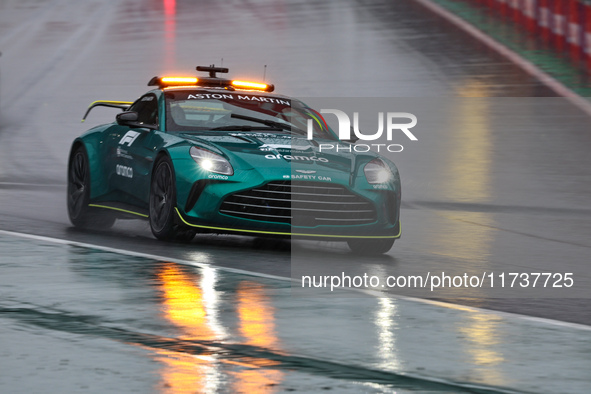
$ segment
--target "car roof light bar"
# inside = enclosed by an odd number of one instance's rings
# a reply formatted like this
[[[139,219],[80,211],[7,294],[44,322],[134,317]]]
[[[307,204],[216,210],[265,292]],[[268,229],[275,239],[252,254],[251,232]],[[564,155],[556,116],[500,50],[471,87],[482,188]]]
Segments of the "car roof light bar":
[[[267,91],[269,87],[270,86],[266,84],[253,82],[236,80],[232,80],[231,84],[235,87],[242,88],[248,88]]]
[[[228,68],[216,67],[212,66],[197,66],[197,71],[210,73],[208,77],[157,77],[152,78],[148,84],[148,86],[156,86],[163,88],[177,86],[192,86],[215,87],[219,87],[229,89],[256,90],[270,92],[274,92],[274,85],[240,80],[231,80],[217,77],[217,73],[228,73]]]
[[[166,84],[197,84],[198,82],[198,78],[194,77],[165,77],[161,78],[162,82]]]
[[[161,88],[172,86],[195,86],[199,83],[199,79],[195,77],[161,77],[155,76],[149,81],[148,86],[158,86]]]

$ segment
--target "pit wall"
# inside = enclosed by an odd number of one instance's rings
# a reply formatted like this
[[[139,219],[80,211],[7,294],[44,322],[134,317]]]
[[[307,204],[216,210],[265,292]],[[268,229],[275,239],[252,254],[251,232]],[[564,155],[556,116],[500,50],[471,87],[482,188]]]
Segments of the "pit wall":
[[[417,0],[421,3],[431,3],[462,19],[539,68],[576,93],[580,96],[591,97],[591,0]]]
[[[591,67],[591,5],[589,1],[573,0],[472,0],[475,2],[503,16],[532,34],[537,35],[540,39],[549,44],[556,50],[562,53],[568,53],[572,60],[576,62],[584,61],[586,68]]]

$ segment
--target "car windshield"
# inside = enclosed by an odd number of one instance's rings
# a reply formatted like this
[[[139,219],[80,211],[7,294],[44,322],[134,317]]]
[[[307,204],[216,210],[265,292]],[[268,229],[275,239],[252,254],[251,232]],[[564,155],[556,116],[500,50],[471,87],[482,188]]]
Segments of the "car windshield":
[[[261,131],[279,133],[289,133],[307,136],[308,120],[312,120],[314,139],[335,139],[318,113],[307,107],[301,101],[280,97],[276,97],[248,92],[223,91],[219,93],[208,91],[182,90],[166,91],[166,130],[170,132],[190,132]]]

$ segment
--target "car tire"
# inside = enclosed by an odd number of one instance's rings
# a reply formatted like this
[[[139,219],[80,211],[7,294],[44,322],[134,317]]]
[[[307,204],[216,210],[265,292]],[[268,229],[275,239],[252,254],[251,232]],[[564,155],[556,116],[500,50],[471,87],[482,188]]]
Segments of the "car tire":
[[[177,225],[175,229],[175,232],[174,241],[181,243],[187,243],[191,242],[194,238],[196,234],[196,231],[189,228],[178,225]]]
[[[392,247],[394,243],[395,239],[393,238],[386,238],[384,239],[352,239],[347,241],[349,247],[353,253],[363,255],[378,255],[383,254],[389,251]]]
[[[103,230],[112,227],[116,219],[114,216],[107,214],[99,214],[95,212],[89,207],[90,197],[90,169],[88,157],[86,150],[83,145],[79,145],[73,152],[70,158],[68,168],[67,202],[68,214],[71,222],[75,227],[89,229],[99,229]]]
[[[149,200],[149,220],[152,233],[158,239],[166,241],[190,242],[194,237],[197,232],[185,226],[180,225],[175,222],[176,194],[176,185],[174,172],[172,162],[168,156],[162,156],[156,163],[153,169]]]

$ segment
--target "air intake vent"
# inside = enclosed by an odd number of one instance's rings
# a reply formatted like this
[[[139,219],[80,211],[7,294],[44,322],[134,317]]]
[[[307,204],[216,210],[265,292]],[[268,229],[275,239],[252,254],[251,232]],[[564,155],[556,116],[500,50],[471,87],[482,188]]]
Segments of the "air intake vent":
[[[378,219],[374,205],[368,200],[351,192],[345,187],[333,184],[317,182],[305,182],[275,181],[253,189],[231,195],[225,199],[220,208],[220,213],[236,217],[269,222],[287,223],[296,226],[312,227],[320,225],[343,226],[373,223]]]

